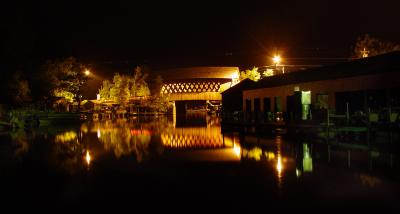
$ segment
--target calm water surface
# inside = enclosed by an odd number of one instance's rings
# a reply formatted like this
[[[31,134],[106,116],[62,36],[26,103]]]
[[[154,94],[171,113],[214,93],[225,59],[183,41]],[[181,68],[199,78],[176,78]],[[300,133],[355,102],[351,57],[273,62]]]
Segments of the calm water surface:
[[[356,150],[286,139],[279,135],[261,138],[249,136],[241,136],[237,133],[221,134],[220,119],[213,117],[198,116],[174,119],[165,117],[151,118],[134,118],[130,120],[102,121],[92,121],[79,125],[45,127],[27,132],[22,130],[11,132],[3,132],[0,136],[0,173],[2,184],[3,205],[18,209],[27,207],[42,209],[53,207],[72,209],[80,207],[91,209],[100,209],[104,207],[133,209],[143,207],[150,210],[160,208],[173,210],[188,206],[205,211],[212,207],[235,211],[266,210],[276,207],[287,208],[345,207],[365,208],[374,207],[385,209],[398,206],[400,189],[399,159],[395,152]]]

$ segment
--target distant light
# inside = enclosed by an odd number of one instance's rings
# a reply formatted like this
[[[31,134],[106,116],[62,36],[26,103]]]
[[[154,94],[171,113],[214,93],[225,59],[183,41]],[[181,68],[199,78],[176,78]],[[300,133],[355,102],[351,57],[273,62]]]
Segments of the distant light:
[[[233,146],[233,151],[237,157],[240,157],[241,153],[241,149],[240,145],[236,144],[235,142]]]
[[[90,72],[87,68],[84,72],[86,76],[89,76],[90,74]]]
[[[281,156],[278,156],[276,167],[276,171],[277,170],[279,174],[281,173],[283,168]]]
[[[274,64],[279,65],[281,61],[281,59],[280,55],[275,55],[273,58],[273,60]]]
[[[91,157],[89,152],[87,149],[86,153],[86,157],[85,158],[88,165],[90,165]]]
[[[97,98],[96,96],[97,100],[100,100],[100,94],[97,94]]]
[[[300,177],[301,175],[301,171],[300,170],[296,168],[296,177]]]
[[[100,128],[98,128],[97,131],[97,137],[100,138],[101,136]]]
[[[238,72],[235,71],[231,76],[232,80],[235,80],[239,78],[239,76]]]
[[[370,51],[366,50],[365,46],[361,52],[362,56],[362,58],[367,58],[369,56],[369,52]]]

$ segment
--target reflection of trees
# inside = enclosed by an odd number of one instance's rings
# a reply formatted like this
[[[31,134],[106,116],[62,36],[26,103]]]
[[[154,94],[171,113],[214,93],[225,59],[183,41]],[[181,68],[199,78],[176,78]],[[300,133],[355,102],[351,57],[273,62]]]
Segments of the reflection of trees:
[[[359,177],[361,181],[364,186],[369,186],[367,187],[373,188],[377,186],[381,185],[382,181],[380,178],[366,174],[361,173],[360,172]]]
[[[117,123],[99,123],[100,135],[99,140],[103,143],[105,151],[112,151],[117,158],[134,154],[139,162],[143,160],[143,158],[149,154],[149,146],[151,138],[150,131],[142,127],[138,127],[132,126],[127,122],[121,122]]]
[[[82,168],[82,158],[84,147],[80,141],[79,141],[77,132],[73,130],[68,130],[57,134],[54,138],[55,143],[51,145],[50,157],[49,160],[50,164],[62,169],[67,172],[72,174],[76,172]]]
[[[24,154],[28,152],[30,146],[28,140],[29,140],[27,135],[25,131],[22,129],[17,129],[16,131],[10,132],[10,136],[12,141],[16,148],[15,149],[14,154],[16,157],[20,157]]]
[[[82,167],[82,154],[83,148],[78,140],[76,131],[71,130],[63,131],[59,130],[56,132],[57,128],[54,128],[50,130],[34,130],[29,132],[19,129],[10,133],[11,140],[15,147],[14,154],[16,158],[31,158],[35,160],[44,160],[50,167],[54,167],[58,169],[61,169],[66,172],[73,174]],[[54,132],[57,134],[50,136],[48,135]]]

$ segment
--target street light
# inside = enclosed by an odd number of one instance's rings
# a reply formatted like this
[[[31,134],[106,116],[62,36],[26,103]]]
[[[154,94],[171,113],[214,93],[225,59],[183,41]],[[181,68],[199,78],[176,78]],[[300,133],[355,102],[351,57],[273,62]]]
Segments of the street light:
[[[277,66],[281,64],[282,59],[280,55],[276,55],[272,58],[274,65],[275,63],[275,69],[277,69]],[[285,73],[283,64],[282,66],[282,71],[283,75]]]
[[[281,59],[280,55],[276,55],[273,57],[273,61],[276,66],[280,64],[281,60]]]
[[[90,75],[90,72],[87,68],[84,72],[85,75],[88,76]]]

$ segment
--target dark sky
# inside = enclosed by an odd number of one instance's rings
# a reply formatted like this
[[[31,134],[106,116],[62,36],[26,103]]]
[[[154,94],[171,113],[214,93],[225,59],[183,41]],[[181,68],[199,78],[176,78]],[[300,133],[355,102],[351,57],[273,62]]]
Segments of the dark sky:
[[[95,63],[146,63],[154,68],[175,67],[191,65],[225,65],[260,64],[277,50],[290,57],[326,56],[331,57],[348,57],[351,46],[359,35],[366,33],[385,40],[396,42],[400,41],[399,14],[400,3],[396,1],[360,1],[356,0],[338,1],[307,0],[299,1],[276,0],[272,1],[196,1],[82,1],[55,1],[16,1],[1,6],[2,18],[2,28],[6,31],[2,35],[3,55],[22,55],[39,60],[65,56],[75,56],[83,61]]]

